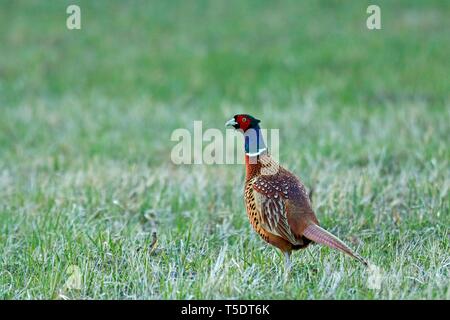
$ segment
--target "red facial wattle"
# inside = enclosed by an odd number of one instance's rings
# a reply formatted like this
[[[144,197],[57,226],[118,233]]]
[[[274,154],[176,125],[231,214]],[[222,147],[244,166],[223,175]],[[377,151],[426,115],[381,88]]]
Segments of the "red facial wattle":
[[[250,119],[248,117],[239,115],[238,117],[237,115],[236,122],[239,124],[240,130],[241,128],[244,132],[250,127],[251,123]]]

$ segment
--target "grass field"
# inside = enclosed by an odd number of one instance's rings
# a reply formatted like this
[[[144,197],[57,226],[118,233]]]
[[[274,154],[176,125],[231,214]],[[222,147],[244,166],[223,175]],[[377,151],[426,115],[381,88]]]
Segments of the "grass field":
[[[368,31],[366,25],[368,1],[170,1],[56,1],[0,0],[0,297],[4,299],[207,299],[211,298],[280,299],[450,299],[450,150],[449,146],[450,128],[450,1],[376,1],[382,11],[382,31]],[[380,269],[381,289],[370,288],[368,271],[352,259],[318,245],[293,254],[293,271],[286,281],[282,254],[267,245],[251,230],[243,205],[243,165],[173,165],[170,159],[172,131],[177,128],[192,128],[194,120],[203,120],[203,128],[221,128],[233,114],[247,112],[262,120],[263,128],[280,128],[280,162],[299,176],[308,187],[314,187],[313,206],[322,225],[342,238]],[[66,30],[67,4],[79,3],[82,13],[82,30]],[[154,230],[159,238],[156,247],[151,245]]]

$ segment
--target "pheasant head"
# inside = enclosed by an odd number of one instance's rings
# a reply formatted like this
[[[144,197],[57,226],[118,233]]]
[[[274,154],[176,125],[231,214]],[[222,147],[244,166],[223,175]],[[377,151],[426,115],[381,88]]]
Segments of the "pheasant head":
[[[241,130],[244,132],[248,130],[249,129],[259,129],[259,125],[260,121],[252,116],[247,114],[237,114],[232,118],[228,121],[226,122],[226,126],[230,126],[235,128],[236,129]]]

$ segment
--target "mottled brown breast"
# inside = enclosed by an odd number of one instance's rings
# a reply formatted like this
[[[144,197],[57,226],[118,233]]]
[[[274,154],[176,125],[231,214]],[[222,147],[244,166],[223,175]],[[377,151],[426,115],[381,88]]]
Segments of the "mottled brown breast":
[[[266,231],[262,228],[261,223],[261,213],[258,207],[256,200],[256,196],[253,187],[254,182],[256,179],[256,177],[246,182],[244,196],[247,214],[251,224],[253,228],[264,240],[268,242],[268,235]]]

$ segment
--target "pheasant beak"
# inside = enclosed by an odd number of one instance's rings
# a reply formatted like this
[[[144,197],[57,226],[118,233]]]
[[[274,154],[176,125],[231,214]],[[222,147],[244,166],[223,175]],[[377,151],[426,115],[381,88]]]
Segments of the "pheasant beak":
[[[238,128],[239,126],[239,125],[234,118],[234,117],[232,118],[225,123],[226,128],[227,127],[231,127]]]

